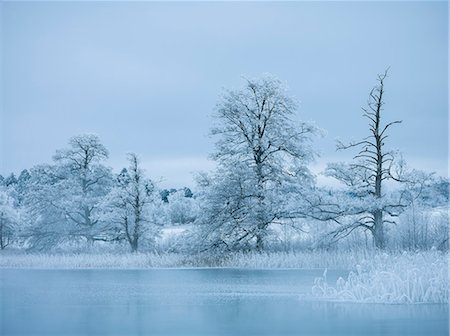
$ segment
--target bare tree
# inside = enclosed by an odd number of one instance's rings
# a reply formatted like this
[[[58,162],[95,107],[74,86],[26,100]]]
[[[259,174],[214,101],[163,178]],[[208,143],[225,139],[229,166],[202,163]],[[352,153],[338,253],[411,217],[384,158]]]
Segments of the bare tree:
[[[329,164],[326,171],[327,176],[331,176],[339,180],[349,187],[347,194],[347,205],[336,208],[328,213],[329,217],[342,224],[337,218],[344,216],[353,215],[356,219],[345,225],[341,225],[338,229],[332,232],[333,238],[340,238],[347,235],[358,227],[368,231],[372,234],[376,248],[384,248],[386,243],[385,228],[385,223],[394,223],[393,218],[398,216],[407,205],[406,193],[400,191],[396,194],[386,192],[385,185],[389,180],[396,182],[416,183],[413,178],[407,178],[404,169],[404,162],[399,159],[394,151],[386,149],[386,140],[389,136],[388,132],[393,125],[402,123],[399,120],[383,123],[382,117],[385,89],[385,81],[388,71],[378,76],[378,83],[369,93],[368,108],[362,108],[364,117],[368,119],[369,135],[360,141],[344,144],[338,141],[337,150],[344,150],[354,148],[359,149],[350,164]],[[356,199],[352,203],[351,198]]]

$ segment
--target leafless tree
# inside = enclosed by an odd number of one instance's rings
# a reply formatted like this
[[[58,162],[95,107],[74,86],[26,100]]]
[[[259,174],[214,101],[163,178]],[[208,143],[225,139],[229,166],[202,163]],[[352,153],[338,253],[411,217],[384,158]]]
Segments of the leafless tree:
[[[376,247],[382,249],[386,245],[385,228],[385,223],[393,223],[393,219],[401,213],[407,205],[407,192],[398,192],[395,197],[387,192],[385,186],[388,180],[396,182],[413,184],[420,183],[411,176],[407,177],[404,168],[404,164],[394,151],[386,149],[386,140],[389,136],[388,132],[393,125],[400,124],[400,120],[383,123],[382,116],[384,108],[385,81],[387,77],[388,69],[382,74],[378,75],[378,83],[369,93],[368,108],[362,108],[364,117],[368,119],[369,135],[361,140],[347,144],[338,141],[338,150],[345,150],[357,147],[357,153],[350,164],[330,164],[327,168],[327,175],[334,177],[346,185],[352,198],[356,198],[356,206],[340,206],[339,210],[331,211],[328,216],[339,223],[339,218],[345,215],[353,215],[357,219],[341,226],[331,234],[337,239],[347,235],[358,227],[371,232]]]

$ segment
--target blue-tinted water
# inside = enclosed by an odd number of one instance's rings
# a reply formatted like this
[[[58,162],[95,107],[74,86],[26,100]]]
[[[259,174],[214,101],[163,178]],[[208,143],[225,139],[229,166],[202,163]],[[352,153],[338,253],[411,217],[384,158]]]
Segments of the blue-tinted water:
[[[96,270],[0,270],[0,335],[7,335],[230,335],[448,335],[448,307],[444,305],[387,305],[334,303],[315,301],[308,297],[315,277],[320,276],[322,272],[315,270],[258,270],[224,269]],[[328,272],[330,282],[340,274]]]

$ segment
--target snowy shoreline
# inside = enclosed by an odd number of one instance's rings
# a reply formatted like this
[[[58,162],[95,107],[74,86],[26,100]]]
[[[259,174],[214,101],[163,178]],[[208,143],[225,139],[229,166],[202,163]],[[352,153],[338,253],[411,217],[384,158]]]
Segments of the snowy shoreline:
[[[133,253],[119,254],[115,253],[25,254],[0,253],[0,271],[6,269],[51,271],[56,270],[103,270],[117,271],[146,270],[204,270],[223,269],[276,271],[287,270],[316,270],[321,271],[311,287],[312,295],[319,300],[342,302],[400,304],[435,303],[449,303],[449,293],[448,254],[436,251],[416,252],[394,252],[390,253],[371,251],[350,252],[334,251],[307,251],[309,252],[285,253],[280,252],[262,253],[236,253],[223,258],[213,258],[203,255],[188,255],[172,253]],[[348,275],[330,282],[327,278],[327,270],[348,270]]]
[[[258,253],[237,253],[231,254],[226,257],[213,257],[202,255],[189,255],[178,253],[56,253],[0,253],[0,268],[15,268],[76,269],[80,268],[119,269],[183,268],[231,268],[254,269],[345,269],[352,270],[362,263],[382,264],[386,267],[391,266],[394,270],[396,263],[419,265],[426,267],[430,264],[437,262],[447,267],[449,254],[436,251],[418,252],[386,252],[364,251],[358,252],[326,251],[285,252]]]

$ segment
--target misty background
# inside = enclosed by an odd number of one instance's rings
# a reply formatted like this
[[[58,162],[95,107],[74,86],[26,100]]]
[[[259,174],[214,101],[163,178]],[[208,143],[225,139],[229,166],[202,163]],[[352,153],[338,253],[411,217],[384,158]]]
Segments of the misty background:
[[[326,162],[341,161],[351,158],[351,152],[335,152],[335,139],[349,140],[359,139],[368,133],[367,122],[361,115],[361,106],[365,106],[370,89],[376,84],[376,76],[390,66],[386,87],[385,121],[404,120],[392,129],[388,147],[401,150],[409,166],[447,175],[448,118],[447,113],[448,6],[446,2],[290,2],[274,3],[132,2],[1,2],[2,91],[0,174],[17,173],[38,163],[49,162],[56,149],[65,147],[69,137],[84,132],[97,133],[110,151],[109,164],[117,170],[126,165],[125,153],[132,151],[138,153],[149,176],[156,179],[163,177],[162,187],[193,186],[192,172],[211,169],[215,165],[207,158],[215,143],[208,135],[212,122],[211,115],[223,89],[238,88],[243,84],[242,75],[251,78],[269,72],[289,84],[291,94],[299,100],[299,119],[313,121],[328,133],[314,144],[321,154],[313,169],[320,171]]]

